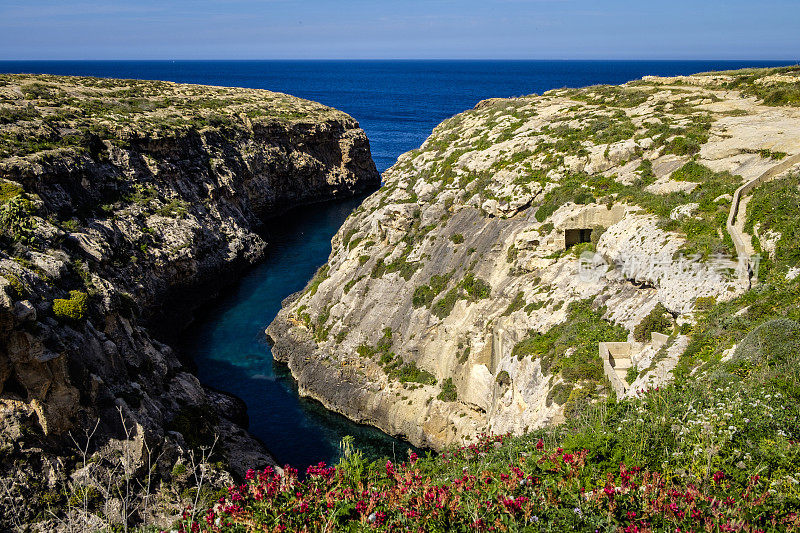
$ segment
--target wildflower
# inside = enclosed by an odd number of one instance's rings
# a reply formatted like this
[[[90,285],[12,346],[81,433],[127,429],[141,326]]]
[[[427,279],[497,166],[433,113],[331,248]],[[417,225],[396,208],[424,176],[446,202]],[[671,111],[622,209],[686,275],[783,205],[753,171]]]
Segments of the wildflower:
[[[536,444],[536,449],[540,451],[544,448],[543,438],[539,438],[538,442]]]

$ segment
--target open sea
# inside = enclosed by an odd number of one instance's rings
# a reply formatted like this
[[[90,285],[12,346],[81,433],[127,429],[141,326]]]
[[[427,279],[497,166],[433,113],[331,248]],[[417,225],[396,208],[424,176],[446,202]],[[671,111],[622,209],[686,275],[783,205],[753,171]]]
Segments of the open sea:
[[[310,99],[343,110],[358,120],[370,139],[373,157],[380,172],[391,166],[400,154],[419,146],[440,121],[474,106],[481,99],[541,93],[552,88],[621,83],[649,75],[676,75],[750,67],[779,66],[786,63],[763,61],[403,61],[0,61],[0,72],[20,72],[167,80],[177,82],[268,89]],[[279,310],[281,299],[301,289],[330,254],[330,239],[360,201],[356,199],[295,209],[267,227],[267,239],[271,246],[264,262],[254,268],[216,300],[199,310],[196,321],[185,331],[180,348],[195,360],[201,381],[217,389],[233,393],[247,402],[251,432],[263,441],[280,463],[291,464],[304,470],[307,465],[321,461],[335,462],[339,455],[338,443],[344,435],[354,435],[357,445],[371,457],[405,457],[408,445],[369,427],[360,426],[324,409],[316,402],[300,398],[289,372],[281,365],[274,364],[263,331]]]

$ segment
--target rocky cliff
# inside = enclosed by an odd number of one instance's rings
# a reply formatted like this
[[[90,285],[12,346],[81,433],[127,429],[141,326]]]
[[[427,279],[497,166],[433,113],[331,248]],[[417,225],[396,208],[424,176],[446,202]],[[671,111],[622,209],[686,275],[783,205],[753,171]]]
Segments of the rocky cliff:
[[[214,457],[239,471],[272,462],[266,451],[245,432],[246,414],[237,400],[204,388],[170,347],[155,339],[189,321],[192,307],[214,294],[243,268],[259,260],[268,244],[257,231],[263,223],[295,205],[365,192],[378,187],[379,179],[365,134],[350,116],[318,104],[269,91],[184,85],[162,82],[48,76],[0,75],[0,392],[0,425],[3,485],[4,519],[30,521],[42,493],[58,504],[61,480],[76,466],[74,437],[81,446],[100,420],[87,448],[95,469],[107,458],[134,450],[129,466],[138,477],[151,471],[168,483],[175,464],[188,461],[186,451],[209,445],[219,436]],[[82,469],[82,479],[100,491],[99,473]],[[22,500],[29,510],[15,517],[12,512]]]
[[[439,125],[420,148],[403,155],[384,176],[385,185],[352,214],[335,237],[329,261],[302,292],[285,301],[283,310],[268,329],[276,359],[287,362],[302,392],[357,421],[372,424],[419,445],[441,448],[487,431],[521,433],[574,415],[585,403],[614,394],[631,394],[669,379],[688,342],[698,310],[740,295],[754,283],[754,261],[739,249],[740,240],[767,250],[767,240],[738,233],[735,244],[725,221],[733,215],[732,231],[739,232],[745,215],[736,190],[751,180],[787,174],[800,162],[800,69],[725,72],[674,78],[649,77],[625,85],[556,90],[520,98],[487,100]],[[604,363],[598,352],[601,341],[613,343]]]

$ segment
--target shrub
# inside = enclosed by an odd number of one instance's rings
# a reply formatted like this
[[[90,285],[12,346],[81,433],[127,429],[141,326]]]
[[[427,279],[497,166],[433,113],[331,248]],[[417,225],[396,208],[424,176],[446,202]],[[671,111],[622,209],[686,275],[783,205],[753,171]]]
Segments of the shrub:
[[[775,319],[767,322],[757,327],[747,334],[738,345],[731,359],[731,364],[753,366],[777,366],[785,364],[798,354],[800,354],[800,323],[787,319]]]
[[[458,299],[458,289],[456,288],[451,289],[442,297],[434,303],[431,309],[431,313],[439,319],[444,319],[450,314]]]
[[[317,291],[322,282],[324,282],[329,276],[329,271],[330,267],[327,263],[319,268],[312,279],[309,283],[307,287],[306,291],[309,296],[313,296]]]
[[[496,383],[502,387],[507,386],[511,384],[511,379],[509,373],[505,370],[501,370],[498,374],[495,379]]]
[[[549,406],[554,402],[558,405],[562,405],[566,403],[573,388],[573,384],[561,382],[554,385],[547,394],[546,401],[546,405]]]
[[[13,198],[20,195],[24,192],[22,188],[18,185],[16,183],[3,181],[5,182],[0,182],[0,204],[5,204]]]
[[[388,327],[383,330],[383,336],[378,341],[376,345],[376,350],[379,352],[387,352],[391,349],[393,340],[392,342],[393,333],[391,328]]]
[[[186,405],[181,408],[168,425],[167,430],[176,431],[182,434],[186,443],[190,448],[198,449],[204,446],[211,446],[215,440],[216,425],[218,424],[218,419],[209,406]]]
[[[412,361],[412,362],[404,364],[398,369],[393,372],[393,376],[402,383],[411,382],[419,383],[427,385],[435,385],[437,381],[434,375],[417,367],[416,363]]]
[[[452,379],[453,378],[446,378],[441,384],[441,391],[436,398],[445,402],[453,402],[457,400],[457,391]]]
[[[428,285],[423,285],[416,288],[412,298],[412,305],[416,308],[425,306],[429,307],[433,300],[447,285],[451,276],[449,273],[442,275],[435,275],[431,277]]]
[[[517,259],[519,251],[518,250],[514,244],[513,244],[508,248],[506,256],[506,262],[508,263],[512,263]]]
[[[464,242],[464,238],[463,234],[457,233],[450,236],[450,240],[455,244],[460,244]]]
[[[479,278],[475,277],[473,273],[469,271],[462,281],[460,285],[464,290],[471,300],[475,301],[476,300],[488,298],[491,296],[491,286],[486,282]]]
[[[638,371],[636,367],[635,366],[631,366],[627,371],[625,381],[629,384],[633,383],[638,377]]]
[[[53,311],[56,318],[67,321],[78,322],[84,319],[87,311],[87,303],[88,297],[86,293],[74,290],[70,292],[70,299],[55,299],[53,302]]]
[[[0,204],[0,232],[7,234],[12,240],[27,244],[33,243],[33,232],[36,226],[33,216],[35,209],[32,203],[22,195],[17,194]]]
[[[672,321],[666,308],[659,302],[653,309],[634,329],[634,337],[637,341],[642,342],[648,341],[651,333],[655,332],[667,334],[672,328]]]
[[[800,248],[797,244],[800,240],[800,211],[797,207],[800,202],[800,174],[794,174],[785,178],[766,183],[756,188],[747,207],[745,230],[753,235],[755,226],[759,225],[759,234],[763,235],[768,230],[780,234],[775,246],[773,259],[776,264],[784,266],[795,266],[800,264]]]
[[[518,310],[523,308],[525,306],[524,293],[521,291],[519,291],[509,305],[502,315],[503,316],[507,316]]]
[[[624,341],[628,332],[620,326],[614,325],[603,319],[603,309],[593,310],[591,300],[571,302],[567,310],[567,319],[542,335],[534,331],[529,332],[529,336],[517,343],[512,350],[512,355],[520,359],[527,357],[540,358],[542,372],[556,374],[560,372],[566,381],[590,380],[595,381],[602,381],[602,365],[597,354],[597,344],[602,341]],[[570,348],[574,348],[568,357],[567,352]]]

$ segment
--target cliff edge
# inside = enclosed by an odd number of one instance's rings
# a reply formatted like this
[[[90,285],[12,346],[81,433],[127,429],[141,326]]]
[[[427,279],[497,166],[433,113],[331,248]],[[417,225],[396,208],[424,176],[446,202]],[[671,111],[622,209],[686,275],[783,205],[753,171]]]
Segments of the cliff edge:
[[[421,147],[402,156],[384,175],[385,185],[352,214],[332,241],[331,257],[303,292],[289,299],[268,330],[276,359],[286,361],[302,392],[348,417],[436,449],[470,440],[482,432],[519,434],[572,417],[588,403],[615,395],[630,395],[672,379],[675,369],[690,372],[699,354],[707,358],[729,352],[737,338],[721,334],[713,343],[697,325],[697,317],[723,301],[748,302],[755,258],[740,257],[726,226],[738,187],[762,175],[774,180],[796,170],[800,145],[800,69],[795,67],[664,78],[649,77],[623,85],[561,89],[519,98],[487,100],[437,126]],[[793,238],[750,219],[762,232],[753,240],[766,261],[777,243]],[[755,308],[743,303],[734,309],[745,323]]]
[[[269,91],[176,84],[167,82],[31,75],[0,75],[0,401],[1,469],[6,498],[2,519],[29,522],[47,505],[63,511],[68,507],[61,484],[66,480],[106,493],[119,456],[125,457],[125,471],[138,480],[161,480],[163,501],[180,502],[188,468],[190,452],[214,445],[214,460],[236,472],[273,463],[267,451],[243,430],[247,420],[242,402],[204,388],[169,346],[155,339],[189,322],[192,308],[262,257],[268,243],[256,232],[263,223],[295,205],[369,192],[380,184],[366,136],[354,118],[320,104]],[[75,446],[89,454],[78,461]],[[91,509],[114,517],[112,509]],[[120,500],[105,493],[105,502]]]

